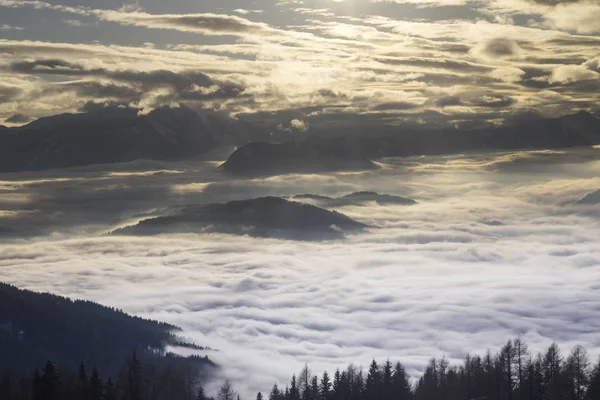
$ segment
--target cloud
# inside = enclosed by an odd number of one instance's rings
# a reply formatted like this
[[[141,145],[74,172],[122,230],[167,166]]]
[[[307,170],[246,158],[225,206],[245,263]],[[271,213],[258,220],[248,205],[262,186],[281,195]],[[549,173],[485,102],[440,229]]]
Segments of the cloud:
[[[192,70],[175,72],[168,70],[143,71],[122,69],[110,70],[105,68],[91,67],[61,59],[41,59],[33,61],[20,61],[9,64],[7,68],[10,72],[37,75],[55,75],[68,77],[85,78],[85,80],[62,82],[51,84],[41,89],[41,93],[46,96],[72,91],[78,94],[82,99],[101,100],[115,100],[140,106],[154,108],[161,105],[182,101],[208,101],[218,99],[223,100],[240,96],[244,90],[240,85],[224,82],[218,82],[201,72]]]
[[[583,34],[595,34],[600,33],[600,3],[589,1],[587,2],[565,2],[558,5],[546,14],[548,25],[563,30],[572,31]]]
[[[550,83],[561,83],[561,84],[577,82],[582,81],[587,81],[596,80],[600,79],[600,75],[598,72],[588,69],[583,66],[570,66],[561,66],[553,70],[549,80]]]
[[[266,23],[256,23],[243,18],[231,15],[209,14],[170,14],[154,15],[142,12],[101,11],[97,13],[102,20],[121,23],[119,24],[132,25],[155,29],[172,29],[209,35],[234,35],[238,36],[252,34],[276,34],[276,30],[271,29]]]
[[[307,122],[302,120],[296,119],[294,119],[290,121],[290,126],[296,130],[302,132],[307,131],[309,128],[309,126]]]
[[[7,24],[0,24],[0,32],[17,31],[23,30],[24,28],[22,27],[9,25]]]
[[[521,333],[535,351],[556,340],[566,348],[579,341],[597,355],[598,310],[580,305],[597,302],[599,273],[598,213],[585,213],[570,204],[599,188],[597,149],[575,149],[571,151],[539,151],[458,156],[431,156],[386,160],[381,170],[354,174],[288,175],[247,181],[231,179],[214,172],[212,163],[167,163],[142,161],[124,165],[96,166],[44,173],[4,174],[0,186],[0,226],[11,226],[16,231],[1,238],[0,279],[23,287],[98,301],[140,315],[179,324],[193,341],[221,350],[207,355],[226,366],[224,370],[245,396],[266,390],[276,381],[283,384],[308,361],[313,371],[333,370],[350,362],[365,366],[372,358],[402,360],[413,377],[420,374],[429,357],[445,354],[456,361],[469,352],[481,352],[501,345],[510,337]],[[268,194],[281,195],[311,192],[335,196],[366,189],[416,198],[420,203],[410,207],[373,205],[344,207],[341,211],[353,218],[380,227],[340,242],[308,243],[218,235],[170,235],[154,238],[114,238],[100,235],[111,227],[171,205],[222,201]],[[42,237],[28,238],[22,231],[29,223],[42,229]]]
[[[425,7],[413,2],[356,3],[353,12],[341,4],[318,7],[313,3],[280,5],[282,12],[273,18],[266,4],[262,13],[236,8],[206,8],[212,12],[199,13],[182,6],[179,13],[162,13],[163,7],[116,9],[94,8],[90,5],[62,5],[22,0],[0,0],[0,7],[11,7],[11,12],[50,15],[62,26],[68,21],[80,21],[90,26],[80,26],[82,37],[93,32],[113,32],[123,40],[107,36],[106,44],[60,43],[66,35],[49,37],[47,42],[20,40],[0,40],[0,68],[21,67],[21,72],[4,69],[3,76],[19,77],[18,94],[10,95],[11,103],[0,105],[0,117],[5,119],[16,112],[36,117],[77,110],[90,101],[134,102],[145,109],[182,102],[195,106],[213,108],[236,115],[272,115],[310,109],[311,130],[318,128],[312,120],[331,117],[330,126],[350,114],[381,118],[381,128],[388,124],[416,123],[424,118],[472,121],[499,120],[505,106],[518,107],[524,105],[545,115],[572,113],[575,104],[589,104],[594,86],[550,81],[553,69],[560,65],[579,65],[595,57],[595,38],[572,33],[593,27],[594,21],[585,22],[587,15],[593,15],[593,4],[586,2],[553,6],[546,6],[527,1],[494,0],[483,9],[481,3],[432,1]],[[504,101],[483,102],[445,108],[442,112],[424,108],[442,98],[465,92],[485,93]],[[550,88],[568,93],[561,104],[552,105],[535,96],[536,91]],[[64,65],[42,65],[48,60],[61,61]],[[576,8],[565,10],[562,16],[558,14],[563,6]],[[94,88],[101,97],[94,99]]]
[[[486,55],[493,58],[498,58],[515,57],[520,54],[521,50],[517,43],[511,39],[501,38],[495,38],[485,43],[481,51]]]

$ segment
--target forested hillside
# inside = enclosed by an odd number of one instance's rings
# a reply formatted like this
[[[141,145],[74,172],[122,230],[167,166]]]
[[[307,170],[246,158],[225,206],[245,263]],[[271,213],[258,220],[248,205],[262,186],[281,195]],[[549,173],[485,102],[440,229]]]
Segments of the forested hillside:
[[[28,371],[50,360],[66,367],[75,368],[82,361],[90,365],[95,365],[108,374],[115,374],[121,366],[123,359],[134,350],[142,360],[157,360],[166,356],[166,345],[198,346],[182,343],[175,333],[180,329],[172,325],[131,316],[119,310],[86,301],[74,301],[67,298],[45,293],[36,293],[0,283],[0,370]],[[207,359],[202,360],[206,365],[213,364]]]

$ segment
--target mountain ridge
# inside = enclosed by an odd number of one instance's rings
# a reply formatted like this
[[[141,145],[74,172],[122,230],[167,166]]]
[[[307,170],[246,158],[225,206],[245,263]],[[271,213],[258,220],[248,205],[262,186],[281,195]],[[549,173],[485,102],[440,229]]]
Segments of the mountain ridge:
[[[111,234],[124,235],[153,235],[165,233],[222,233],[296,240],[319,240],[342,239],[346,233],[360,231],[368,226],[335,211],[326,210],[313,205],[290,201],[279,197],[268,196],[253,199],[237,200],[224,203],[214,203],[180,207],[167,215],[143,220],[137,224],[116,230]]]

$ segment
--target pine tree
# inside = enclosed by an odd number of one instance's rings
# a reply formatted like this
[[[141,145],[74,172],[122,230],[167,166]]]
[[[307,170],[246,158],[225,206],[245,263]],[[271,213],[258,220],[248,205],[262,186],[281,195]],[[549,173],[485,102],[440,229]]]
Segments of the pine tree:
[[[220,388],[217,394],[217,396],[218,400],[233,400],[236,398],[236,394],[234,390],[233,386],[229,380],[226,380],[222,386]]]
[[[94,367],[91,375],[89,381],[89,400],[102,400],[104,392],[104,384],[102,380],[99,375],[98,371],[96,367]]]
[[[51,361],[48,361],[45,366],[42,373],[41,379],[42,395],[44,400],[59,400],[59,392],[60,378],[59,374],[54,365]]]
[[[596,400],[600,399],[600,356],[598,360],[594,366],[590,375],[590,381],[587,390],[586,396],[586,400]]]
[[[261,392],[258,392],[256,398],[256,400],[263,400],[263,396]]]
[[[513,340],[514,356],[513,361],[516,377],[516,382],[518,390],[518,396],[519,400],[523,400],[526,399],[526,388],[524,388],[526,371],[525,372],[525,367],[526,361],[529,357],[529,353],[527,343],[520,337]]]
[[[208,400],[204,387],[202,385],[198,385],[198,387],[196,391],[196,400]]]
[[[564,370],[569,398],[571,400],[585,400],[585,392],[589,382],[589,368],[590,364],[589,357],[586,350],[580,345],[576,345],[572,350],[566,361]]]
[[[313,376],[311,380],[310,397],[311,400],[319,400],[319,381],[317,375]]]
[[[365,390],[366,397],[370,400],[381,400],[381,374],[377,363],[374,359],[370,365],[369,370],[366,381]]]
[[[269,395],[269,400],[279,400],[280,398],[280,392],[278,388],[278,384],[277,386],[276,382],[273,386]]]
[[[336,371],[334,374],[333,387],[333,391],[332,396],[334,400],[341,400],[340,398],[341,384],[341,374],[339,369],[336,369]]]
[[[544,380],[545,398],[549,400],[559,400],[564,389],[561,372],[562,362],[562,356],[559,348],[556,343],[552,343],[545,354],[543,360],[543,372]]]
[[[105,391],[104,400],[116,400],[116,395],[114,385],[112,380],[109,376],[105,385]]]
[[[385,400],[392,400],[392,393],[391,389],[392,385],[392,377],[393,375],[392,364],[388,358],[385,363],[383,368],[382,381],[382,395]]]
[[[7,371],[6,371],[2,374],[2,378],[0,381],[0,398],[3,399],[11,400],[12,398],[11,381],[11,374]]]
[[[331,385],[332,387],[330,380],[329,375],[326,370],[322,376],[320,384],[319,392],[320,396],[320,400],[329,400],[331,395]]]
[[[87,383],[87,374],[84,362],[82,361],[81,361],[79,366],[78,375],[80,382],[85,383]]]
[[[140,361],[138,360],[136,352],[134,351],[128,365],[127,370],[127,377],[125,393],[125,398],[128,400],[142,400],[142,367]]]
[[[36,368],[33,375],[32,384],[33,399],[36,400],[43,400],[44,395],[41,376],[39,370]]]
[[[395,400],[409,400],[412,396],[411,386],[407,375],[405,369],[399,361],[395,366],[393,375],[392,380],[392,398]]]
[[[310,388],[311,372],[306,363],[299,375],[298,380],[298,389],[302,400],[314,400],[310,398]]]
[[[515,351],[513,346],[513,342],[510,340],[501,348],[499,356],[499,360],[500,374],[499,379],[501,379],[503,383],[503,387],[502,393],[506,393],[505,397],[509,400],[512,400],[515,378],[514,370],[513,370],[515,355]]]
[[[289,399],[292,400],[300,400],[300,394],[299,389],[297,384],[296,375],[294,374],[290,383],[289,394]]]

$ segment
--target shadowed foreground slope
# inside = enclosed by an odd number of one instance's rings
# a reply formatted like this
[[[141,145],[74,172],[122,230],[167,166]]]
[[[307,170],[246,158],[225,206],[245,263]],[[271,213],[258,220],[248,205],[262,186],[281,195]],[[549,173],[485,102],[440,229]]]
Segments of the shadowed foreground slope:
[[[142,359],[159,361],[166,355],[166,346],[183,346],[196,348],[197,346],[181,343],[175,333],[180,329],[172,325],[128,315],[121,311],[86,301],[75,301],[55,295],[22,290],[0,282],[0,372],[4,369],[17,370],[35,367],[48,360],[74,368],[82,361],[89,365],[94,365],[108,373],[115,373],[126,356],[135,350]],[[213,365],[208,359],[198,358],[192,361],[205,365]]]

